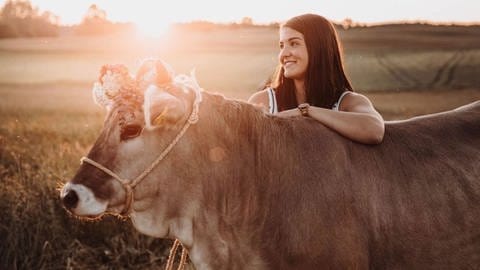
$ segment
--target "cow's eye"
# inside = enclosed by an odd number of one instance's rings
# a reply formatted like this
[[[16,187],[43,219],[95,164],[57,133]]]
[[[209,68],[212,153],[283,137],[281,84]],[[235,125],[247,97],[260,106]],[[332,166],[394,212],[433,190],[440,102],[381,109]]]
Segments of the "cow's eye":
[[[139,136],[143,129],[141,125],[135,124],[130,124],[123,127],[121,133],[121,140],[127,140]]]

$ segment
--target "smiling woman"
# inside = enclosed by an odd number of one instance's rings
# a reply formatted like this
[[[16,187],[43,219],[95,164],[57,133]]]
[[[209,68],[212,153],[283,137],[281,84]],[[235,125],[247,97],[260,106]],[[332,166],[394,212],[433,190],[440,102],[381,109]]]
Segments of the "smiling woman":
[[[272,83],[264,90],[256,93],[249,99],[250,103],[258,104],[271,113],[283,117],[295,117],[299,116],[310,117],[344,136],[354,141],[367,144],[378,144],[382,141],[384,133],[384,123],[382,117],[375,109],[367,97],[353,92],[353,88],[344,70],[340,43],[334,25],[324,17],[314,14],[303,14],[290,19],[280,27],[279,36],[279,51],[278,55],[279,65],[272,79]]]

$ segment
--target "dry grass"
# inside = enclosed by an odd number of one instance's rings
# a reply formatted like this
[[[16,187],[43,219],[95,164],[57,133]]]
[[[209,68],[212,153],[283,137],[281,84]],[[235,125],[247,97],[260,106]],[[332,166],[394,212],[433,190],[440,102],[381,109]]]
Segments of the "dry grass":
[[[151,41],[107,38],[84,38],[66,37],[58,39],[6,40],[0,41],[0,155],[0,269],[158,269],[165,262],[170,242],[139,235],[132,227],[130,222],[110,217],[94,222],[83,222],[71,217],[61,208],[57,187],[72,176],[78,165],[79,158],[87,152],[101,128],[105,112],[91,102],[90,87],[101,65],[108,63],[124,63],[133,69],[138,65],[137,60],[145,57],[160,56],[182,73],[196,67],[200,84],[208,90],[221,92],[227,96],[245,99],[256,90],[272,70],[276,62],[276,32],[271,30],[257,29],[253,31],[206,33],[172,36],[168,39]],[[418,48],[410,49],[407,41],[395,48],[394,37],[399,38],[401,33],[386,29],[377,29],[369,36],[365,34],[365,28],[341,33],[346,42],[347,68],[357,88],[367,94],[386,119],[397,119],[449,109],[480,98],[480,60],[478,46],[444,48],[442,44],[451,40],[453,36],[435,36],[441,43],[437,48],[422,38]],[[389,32],[378,41],[379,31]],[[463,40],[475,39],[467,35]]]
[[[191,69],[196,68],[198,78],[204,88],[222,92],[227,96],[245,99],[260,87],[262,83],[270,76],[277,62],[277,31],[270,28],[240,29],[233,31],[221,30],[193,33],[173,33],[161,39],[146,39],[138,37],[103,37],[91,38],[69,37],[10,40],[0,40],[0,83],[20,84],[55,83],[91,84],[95,79],[102,64],[122,63],[128,66],[133,73],[142,59],[150,57],[159,57],[167,61],[180,73],[188,73]],[[397,26],[370,28],[357,28],[339,32],[345,48],[345,66],[355,88],[360,91],[438,89],[480,88],[480,76],[476,76],[480,70],[480,27],[468,27],[460,28],[450,27],[438,28],[421,26]]]
[[[142,236],[135,232],[128,221],[121,221],[111,217],[94,223],[85,223],[70,217],[61,206],[57,188],[71,176],[81,155],[87,151],[101,126],[102,116],[97,112],[71,109],[59,112],[48,104],[43,108],[38,104],[30,108],[17,102],[19,106],[2,104],[0,138],[0,213],[2,220],[0,224],[0,269],[116,269],[120,268],[141,269],[155,269],[164,263],[166,252],[166,242]]]

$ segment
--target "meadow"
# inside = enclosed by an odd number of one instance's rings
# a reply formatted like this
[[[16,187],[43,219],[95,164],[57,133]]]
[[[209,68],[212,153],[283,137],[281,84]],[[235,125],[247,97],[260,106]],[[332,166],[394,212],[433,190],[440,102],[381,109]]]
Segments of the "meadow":
[[[111,217],[87,223],[69,216],[61,206],[58,188],[74,174],[81,157],[86,154],[103,126],[104,110],[93,104],[90,90],[103,64],[124,63],[133,73],[144,58],[161,57],[180,73],[189,73],[194,67],[200,85],[208,91],[219,92],[230,98],[245,99],[264,85],[277,63],[277,33],[274,28],[259,28],[219,29],[195,32],[172,32],[161,38],[125,37],[87,37],[65,36],[56,38],[18,39],[0,40],[0,188],[0,269],[157,269],[164,265],[171,241],[151,238],[139,234],[132,227],[129,221]],[[390,25],[386,26],[352,28],[338,31],[344,46],[345,66],[356,90],[368,96],[386,120],[403,119],[414,116],[447,110],[480,99],[480,27],[471,27],[415,25]]]

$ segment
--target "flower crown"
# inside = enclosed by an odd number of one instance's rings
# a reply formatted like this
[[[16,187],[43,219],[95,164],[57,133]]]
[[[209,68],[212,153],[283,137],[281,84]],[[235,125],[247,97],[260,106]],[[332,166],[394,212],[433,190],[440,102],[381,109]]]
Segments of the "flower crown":
[[[190,90],[195,91],[196,96],[196,100],[201,101],[201,88],[195,78],[194,71],[192,71],[190,76],[184,75],[174,75],[173,71],[164,61],[152,59],[146,59],[137,73],[136,78],[132,77],[129,73],[127,67],[123,65],[105,65],[101,68],[99,79],[95,82],[92,90],[94,102],[110,110],[114,102],[126,105],[135,105],[142,104],[144,100],[143,92],[152,84],[156,84],[160,87],[165,87],[165,84],[170,84],[181,89],[186,92]]]
[[[107,108],[111,106],[114,100],[118,97],[125,96],[130,97],[138,92],[137,86],[135,81],[132,76],[128,72],[127,66],[122,65],[106,65],[102,67],[98,81],[94,83],[93,89],[93,93],[94,101],[98,104]]]

